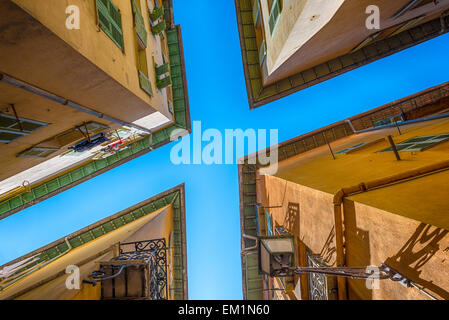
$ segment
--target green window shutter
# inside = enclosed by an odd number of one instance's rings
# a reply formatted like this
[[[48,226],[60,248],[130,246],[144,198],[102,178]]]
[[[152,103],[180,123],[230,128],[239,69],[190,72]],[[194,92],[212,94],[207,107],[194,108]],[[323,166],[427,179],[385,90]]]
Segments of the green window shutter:
[[[281,11],[279,0],[275,0],[274,4],[273,2],[272,8],[270,14],[269,21],[270,33],[272,34],[277,23],[278,22]]]
[[[140,86],[145,92],[151,96],[153,96],[153,93],[151,83],[147,76],[142,72],[139,70],[138,69],[139,77],[139,82]]]
[[[153,34],[157,35],[166,30],[166,22],[164,21],[159,22],[156,26],[152,27],[152,29],[151,29],[153,33]]]
[[[155,21],[163,16],[165,12],[163,4],[162,6],[156,7],[153,10],[150,15],[150,18],[152,22],[156,22]]]
[[[136,0],[132,0],[133,13],[134,17],[134,24],[138,38],[140,43],[139,42],[140,45],[143,49],[147,47],[147,32],[145,28],[145,23],[142,15],[140,10],[135,1]]]
[[[171,77],[169,76],[164,77],[166,78],[161,79],[157,79],[156,81],[158,89],[162,89],[167,87],[171,85],[172,84]]]
[[[121,15],[118,10],[114,5],[111,0],[96,0],[97,8],[97,14],[100,27],[117,46],[122,50],[124,49],[122,26]]]
[[[34,147],[29,149],[28,149],[18,154],[17,153],[17,157],[24,158],[45,158],[52,154],[53,153],[59,150],[59,149],[54,148]]]
[[[262,65],[265,59],[266,55],[266,51],[267,49],[265,40],[263,40],[260,47],[259,52],[259,59],[260,65]]]
[[[155,68],[156,74],[158,77],[165,74],[169,72],[169,63],[166,63],[160,66],[157,66],[156,64]]]

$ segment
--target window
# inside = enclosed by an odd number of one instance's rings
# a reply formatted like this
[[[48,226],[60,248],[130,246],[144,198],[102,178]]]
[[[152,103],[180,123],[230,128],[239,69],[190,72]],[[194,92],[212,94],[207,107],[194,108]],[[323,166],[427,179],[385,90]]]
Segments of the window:
[[[265,40],[262,40],[262,42],[259,51],[259,60],[261,66],[264,62],[267,54],[267,49]]]
[[[140,5],[140,0],[131,0],[132,5],[134,25],[136,37],[136,51],[137,69],[139,81],[139,84],[142,90],[144,90],[148,95],[153,96],[153,92],[151,83],[148,76],[148,68],[146,46],[147,48],[147,38],[148,34],[145,28],[145,24]]]
[[[347,148],[341,151],[337,152],[337,154],[345,154],[349,152],[362,146],[366,145],[366,143],[364,142],[359,144],[358,144],[354,146]]]
[[[10,115],[2,113],[0,113],[0,143],[9,143],[15,140],[27,135],[40,128],[49,125],[43,122],[22,118],[18,118],[20,123],[19,124],[15,116]]]
[[[435,135],[420,137],[416,137],[400,143],[396,144],[397,151],[424,151],[444,142],[449,141],[449,132],[444,134]],[[389,148],[379,151],[380,152],[392,152],[393,150],[390,146]]]
[[[272,217],[267,211],[266,213],[266,219],[267,235],[269,236],[273,236],[273,228]]]
[[[52,154],[53,153],[59,150],[60,149],[55,148],[37,147],[33,147],[31,148],[26,150],[18,154],[17,153],[17,157],[22,158],[45,158]]]
[[[60,147],[67,145],[76,141],[84,137],[88,134],[91,136],[97,134],[102,131],[108,129],[108,126],[95,122],[89,122],[59,134],[53,138],[53,141]],[[87,127],[87,132],[85,131]]]
[[[257,25],[258,22],[260,17],[260,0],[254,0],[253,9],[253,17],[254,25]]]
[[[273,32],[278,21],[282,10],[282,5],[281,0],[269,0],[268,4],[269,6],[270,13],[269,20],[270,33],[273,34]]]
[[[401,16],[407,12],[411,10],[418,9],[418,8],[429,4],[432,3],[436,4],[436,0],[412,0],[405,6],[400,10],[394,14],[392,18],[397,18]]]
[[[145,24],[144,19],[141,13],[140,6],[140,0],[137,0],[136,4],[136,0],[132,0],[133,15],[135,31],[138,39],[138,43],[141,49],[146,49],[147,45],[147,36],[148,34],[145,28]]]
[[[352,53],[353,53],[359,50],[373,42],[381,33],[382,32],[379,32],[369,36],[354,48],[349,52]]]
[[[114,5],[111,0],[96,0],[97,10],[97,16],[100,27],[117,46],[123,51],[124,47],[122,27],[121,15],[118,9]]]
[[[158,89],[162,89],[172,84],[172,82],[170,74],[170,68],[169,63],[166,57],[163,54],[163,64],[159,66],[155,64],[156,82]]]
[[[415,18],[401,25],[398,29],[393,32],[390,36],[393,36],[398,34],[414,26],[419,22],[424,19],[424,16],[420,16],[420,17]]]

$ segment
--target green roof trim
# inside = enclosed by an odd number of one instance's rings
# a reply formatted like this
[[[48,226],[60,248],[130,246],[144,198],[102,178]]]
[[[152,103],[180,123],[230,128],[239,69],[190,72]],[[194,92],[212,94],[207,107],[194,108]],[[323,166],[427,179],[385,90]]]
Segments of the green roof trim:
[[[147,153],[154,149],[161,147],[171,142],[170,138],[172,133],[176,130],[184,130],[187,132],[191,132],[190,114],[185,71],[185,66],[182,42],[181,28],[179,25],[167,31],[171,73],[173,85],[174,123],[170,126],[157,131],[152,134],[152,144],[150,149],[150,140],[147,136],[131,145],[128,149],[122,150],[104,159],[95,160],[74,169],[64,174],[36,185],[32,186],[30,192],[25,191],[20,194],[0,202],[0,220],[75,186],[87,180],[105,172]]]
[[[180,300],[187,299],[187,272],[185,222],[185,197],[184,184],[176,187],[104,219],[67,236],[69,244],[74,248],[94,240],[114,230],[130,223],[142,217],[150,214],[160,209],[169,204],[173,204],[174,250],[174,285],[175,299]],[[27,259],[31,257],[37,256],[37,260],[16,272],[20,273],[25,271],[36,265],[50,260],[65,252],[68,248],[64,237],[50,244],[16,259],[0,267],[1,268]]]
[[[244,70],[250,109],[255,108],[291,94],[372,62],[390,55],[422,42],[429,40],[449,31],[449,16],[444,19],[445,30],[439,18],[418,25],[389,38],[375,42],[355,52],[344,55],[316,66],[264,87],[261,72],[259,57],[259,49],[256,42],[256,33],[253,18],[253,9],[250,0],[234,0],[235,2]]]

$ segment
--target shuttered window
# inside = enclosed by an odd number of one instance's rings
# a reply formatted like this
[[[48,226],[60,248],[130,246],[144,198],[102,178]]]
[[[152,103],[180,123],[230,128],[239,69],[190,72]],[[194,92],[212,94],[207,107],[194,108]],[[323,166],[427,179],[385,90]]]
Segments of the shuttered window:
[[[172,83],[170,74],[169,76],[168,74],[165,78],[161,79],[157,79],[156,82],[158,89],[162,89],[167,87],[171,85]]]
[[[281,5],[280,0],[275,0],[272,5],[270,13],[269,20],[270,33],[272,34],[279,19],[281,12]]]
[[[261,66],[263,64],[266,57],[267,51],[266,43],[265,40],[263,40],[260,47],[259,52],[259,60]]]
[[[24,158],[45,158],[52,154],[53,153],[59,150],[60,149],[52,148],[38,147],[35,147],[28,149],[18,154],[17,157]]]
[[[420,137],[416,137],[400,143],[396,144],[397,151],[424,151],[437,145],[441,143],[449,141],[449,132],[444,134],[435,135]],[[390,147],[379,152],[391,152],[394,150]]]
[[[144,18],[143,17],[140,9],[135,0],[132,0],[132,4],[134,21],[134,25],[139,42],[139,46],[144,49],[147,47],[147,32],[145,26]]]
[[[367,144],[364,142],[361,143],[353,146],[352,146],[341,151],[337,152],[337,154],[344,154],[349,153],[349,152],[361,147]]]
[[[40,128],[49,125],[46,123],[42,122],[23,118],[19,118],[20,124],[19,124],[14,116],[2,113],[0,113],[0,143],[9,143],[23,136],[25,136]]]
[[[159,66],[156,65],[155,67],[156,75],[159,76],[160,76],[169,72],[169,63],[167,62]]]
[[[98,20],[100,27],[118,47],[122,50],[124,50],[123,34],[122,29],[122,24],[121,15],[118,9],[114,5],[111,0],[96,0],[97,8],[97,14]]]
[[[142,89],[148,94],[153,97],[153,93],[151,83],[147,76],[142,72],[139,70],[138,69],[139,77],[139,82],[141,89]]]

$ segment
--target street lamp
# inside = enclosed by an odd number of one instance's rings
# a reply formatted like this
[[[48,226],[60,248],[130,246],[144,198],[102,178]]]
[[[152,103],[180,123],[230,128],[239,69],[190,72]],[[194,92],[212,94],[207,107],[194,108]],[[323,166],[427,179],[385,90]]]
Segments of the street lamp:
[[[259,237],[259,264],[261,273],[274,277],[278,277],[287,276],[293,274],[293,270],[295,267],[295,249],[293,236],[268,236],[264,237]]]

